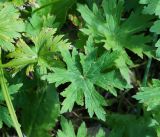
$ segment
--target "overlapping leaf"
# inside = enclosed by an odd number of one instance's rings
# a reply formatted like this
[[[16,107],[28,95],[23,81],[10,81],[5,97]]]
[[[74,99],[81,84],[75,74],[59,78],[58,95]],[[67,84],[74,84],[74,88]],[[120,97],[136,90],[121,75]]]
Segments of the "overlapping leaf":
[[[26,24],[26,29],[27,35],[31,36],[35,36],[39,34],[41,32],[42,28],[55,28],[59,25],[56,23],[55,22],[55,16],[53,16],[49,14],[45,16],[44,15],[42,16],[38,14],[34,13],[36,14],[33,14],[31,18],[29,18],[29,20]]]
[[[144,103],[144,105],[146,105],[148,110],[151,110],[156,108],[160,106],[160,81],[158,80],[153,80],[153,85],[150,87],[142,87],[140,88],[140,92],[139,92],[133,97],[140,101],[140,103]]]
[[[105,99],[96,90],[96,89],[95,85],[103,88],[111,93],[116,96],[116,92],[115,88],[123,89],[125,86],[124,82],[112,68],[111,69],[110,71],[105,71],[108,67],[108,69],[112,66],[114,66],[114,62],[117,58],[119,54],[116,52],[111,53],[107,52],[105,52],[102,56],[98,57],[97,56],[97,49],[94,49],[93,44],[91,38],[88,42],[87,46],[85,51],[86,55],[82,54],[79,55],[76,49],[74,48],[71,56],[68,49],[66,47],[60,46],[60,51],[63,57],[63,59],[67,66],[67,69],[55,68],[54,69],[54,73],[49,74],[43,77],[43,78],[47,78],[47,80],[51,83],[56,83],[56,87],[67,82],[71,82],[71,84],[60,94],[65,97],[67,97],[66,98],[62,104],[63,106],[61,110],[62,113],[67,111],[67,110],[71,111],[73,107],[75,102],[80,105],[83,105],[83,97],[85,97],[85,106],[87,110],[88,108],[89,115],[92,117],[94,113],[98,116],[97,117],[103,120],[105,119],[105,112],[103,108],[103,106],[107,105]]]
[[[141,9],[131,13],[131,15],[126,19],[127,18],[122,18],[123,14],[124,6],[123,8],[124,2],[123,0],[103,0],[102,4],[103,10],[103,11],[94,4],[93,6],[93,10],[92,11],[86,6],[78,4],[78,10],[81,14],[86,23],[86,28],[82,29],[83,32],[88,35],[92,35],[98,43],[99,42],[105,42],[104,47],[109,50],[110,49],[121,51],[119,52],[123,54],[120,57],[120,62],[124,65],[120,66],[118,65],[122,74],[126,80],[130,83],[129,74],[129,69],[128,69],[126,64],[131,65],[132,63],[125,50],[127,49],[131,51],[141,57],[143,57],[143,53],[149,56],[153,56],[153,48],[147,45],[148,41],[149,43],[151,39],[149,36],[146,36],[142,33],[141,32],[145,30],[151,25],[150,20],[151,18],[145,15],[141,15]],[[125,75],[124,73],[125,70]]]
[[[55,34],[56,30],[57,29],[46,28],[42,30],[39,35],[32,38],[34,45],[33,47],[28,46],[23,40],[20,40],[17,44],[16,50],[13,52],[9,53],[8,57],[10,58],[14,58],[11,61],[4,65],[6,67],[11,67],[18,71],[25,67],[26,66],[30,65],[30,68],[28,68],[32,70],[33,66],[31,65],[35,65],[39,68],[40,74],[46,74],[48,69],[52,70],[52,66],[57,62],[59,61],[55,58],[55,54],[58,49],[59,46],[62,45],[68,45],[67,40],[62,40],[63,35],[56,36],[52,36]]]
[[[15,48],[13,44],[14,43],[14,39],[16,39],[20,37],[21,37],[20,32],[23,32],[25,27],[24,26],[23,22],[22,21],[19,17],[19,15],[18,11],[12,4],[8,3],[0,3],[0,48],[1,46],[4,50],[9,51],[13,51]]]

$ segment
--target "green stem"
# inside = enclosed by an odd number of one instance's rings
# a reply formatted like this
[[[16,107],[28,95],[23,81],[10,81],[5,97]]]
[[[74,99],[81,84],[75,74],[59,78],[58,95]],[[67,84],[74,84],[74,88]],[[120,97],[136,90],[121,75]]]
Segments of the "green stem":
[[[147,81],[149,72],[151,66],[152,60],[152,58],[149,58],[147,64],[144,75],[142,83],[142,86],[146,87],[145,86],[147,85]]]
[[[147,85],[147,81],[150,69],[152,61],[152,60],[151,56],[148,60],[147,64],[144,75],[142,83],[142,86],[146,86]],[[152,46],[155,46],[155,42],[157,41],[158,35],[154,34],[153,38],[153,42]]]
[[[29,59],[24,61],[18,62],[13,63],[15,64],[8,62],[10,63],[2,64],[1,63],[0,67],[5,68],[9,68],[10,67],[11,68],[19,66],[24,66],[29,64],[33,64],[38,62],[38,59],[36,58],[34,59]]]
[[[9,112],[15,128],[19,137],[23,137],[23,136],[22,132],[20,128],[20,124],[18,122],[16,114],[11,100],[8,89],[4,75],[3,68],[0,68],[0,81],[3,95],[7,105]],[[1,47],[0,49],[0,63],[2,67],[1,54]]]

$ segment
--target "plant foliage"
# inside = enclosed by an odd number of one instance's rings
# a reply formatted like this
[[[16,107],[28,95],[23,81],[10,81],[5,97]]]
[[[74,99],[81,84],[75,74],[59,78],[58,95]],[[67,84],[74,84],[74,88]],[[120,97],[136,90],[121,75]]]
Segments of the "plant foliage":
[[[37,137],[136,137],[160,137],[160,75],[159,71],[160,43],[159,37],[160,33],[160,0],[0,0],[0,105],[0,136]]]

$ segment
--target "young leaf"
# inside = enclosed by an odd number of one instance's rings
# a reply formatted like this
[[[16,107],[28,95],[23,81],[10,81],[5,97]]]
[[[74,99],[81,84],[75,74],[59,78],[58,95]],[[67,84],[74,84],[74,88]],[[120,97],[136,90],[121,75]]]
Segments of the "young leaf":
[[[107,50],[111,49],[120,51],[121,55],[119,56],[123,65],[121,66],[118,65],[123,76],[127,81],[129,84],[131,80],[127,77],[130,77],[129,73],[130,73],[129,69],[126,64],[131,65],[133,64],[126,52],[126,48],[142,58],[143,57],[143,53],[149,56],[153,56],[153,48],[146,44],[152,40],[149,36],[146,36],[142,33],[141,32],[145,30],[151,25],[151,21],[150,23],[151,18],[145,15],[141,14],[141,10],[138,10],[134,12],[132,12],[130,16],[126,19],[127,18],[122,18],[124,7],[124,0],[103,0],[102,4],[103,9],[103,13],[102,13],[101,9],[96,6],[94,3],[92,12],[87,6],[85,6],[78,4],[78,10],[81,14],[82,18],[85,20],[86,24],[86,28],[81,30],[85,33],[85,34],[93,36],[96,41],[99,42],[104,42],[104,46]],[[124,75],[123,71],[124,72],[125,70],[126,74]]]
[[[87,129],[85,123],[83,122],[78,129],[77,136],[74,130],[74,128],[71,121],[67,121],[63,116],[61,119],[61,124],[62,130],[58,130],[57,137],[90,137],[90,135],[87,135]],[[105,137],[105,134],[101,128],[96,136],[97,137]]]
[[[23,23],[21,19],[20,20],[18,11],[12,4],[8,3],[0,3],[0,44],[1,48],[7,51],[14,51],[15,48],[13,44],[14,43],[14,39],[16,39],[20,37],[21,37],[20,32],[23,32],[25,28]]]
[[[153,85],[150,87],[141,87],[140,89],[140,93],[139,91],[136,95],[132,96],[141,102],[139,103],[145,103],[143,104],[147,106],[147,110],[151,110],[156,108],[160,106],[160,81],[155,79],[153,81]]]
[[[47,69],[52,70],[52,68],[58,61],[59,60],[54,57],[56,57],[55,53],[57,52],[59,46],[62,45],[69,45],[69,43],[67,43],[67,40],[62,40],[62,35],[57,36],[53,37],[53,36],[56,32],[56,29],[46,28],[42,30],[38,36],[32,38],[33,44],[34,42],[34,47],[30,47],[22,40],[18,41],[16,50],[13,52],[9,53],[8,57],[13,59],[9,62],[8,63],[3,65],[5,67],[9,67],[13,68],[17,71],[18,71],[25,67],[29,65],[34,65],[34,67],[38,68],[40,72],[40,75],[45,74],[47,73]]]
[[[22,127],[24,130],[25,135],[28,137],[51,137],[51,134],[49,133],[53,128],[55,125],[57,118],[59,115],[60,107],[59,102],[58,95],[55,88],[54,89],[54,84],[46,85],[41,82],[41,85],[39,85],[37,91],[32,92],[34,91],[27,90],[23,91],[20,97],[23,98],[22,107],[22,114],[21,119]]]
[[[93,47],[93,43],[89,39],[87,46],[85,50],[86,55],[82,54],[78,55],[78,51],[74,48],[71,56],[69,51],[66,47],[62,46],[59,47],[61,53],[63,57],[63,59],[67,66],[67,69],[58,68],[54,68],[54,73],[51,73],[43,77],[43,79],[47,79],[50,83],[56,83],[56,87],[67,82],[71,82],[71,84],[60,94],[65,97],[66,97],[62,104],[63,106],[61,110],[61,113],[63,113],[67,111],[67,110],[71,111],[75,102],[80,105],[83,105],[83,95],[85,98],[85,106],[89,113],[90,117],[92,117],[94,113],[95,113],[97,117],[103,120],[105,120],[105,114],[106,114],[103,108],[103,106],[107,105],[105,100],[96,90],[95,85],[101,87],[116,96],[116,92],[115,88],[122,89],[125,87],[123,80],[118,77],[118,74],[110,67],[114,66],[114,62],[118,57],[119,53],[115,52],[112,53],[106,52],[102,55],[103,56],[97,57],[97,49]],[[108,71],[103,71],[107,69],[107,68],[112,70]]]

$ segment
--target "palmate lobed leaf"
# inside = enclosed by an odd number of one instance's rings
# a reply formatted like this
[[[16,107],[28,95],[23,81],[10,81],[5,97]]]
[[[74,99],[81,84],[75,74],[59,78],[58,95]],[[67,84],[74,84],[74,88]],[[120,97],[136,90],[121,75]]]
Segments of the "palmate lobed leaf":
[[[21,37],[20,32],[22,32],[26,29],[25,28],[23,21],[19,18],[19,14],[20,15],[17,9],[10,3],[0,3],[0,45],[2,48],[3,49],[7,51],[14,51],[15,48],[13,44],[14,43],[14,39],[16,39],[20,37]]]
[[[148,56],[154,56],[154,47],[151,47],[146,44],[152,40],[149,36],[146,36],[142,33],[141,32],[145,30],[150,26],[151,26],[151,17],[142,14],[140,9],[139,9],[134,12],[132,12],[128,18],[122,18],[123,14],[124,6],[124,0],[103,0],[102,5],[103,10],[97,7],[97,5],[93,4],[93,7],[91,11],[87,6],[86,6],[78,4],[78,10],[80,13],[86,24],[86,27],[82,30],[85,34],[93,36],[96,42],[103,42],[104,46],[107,50],[111,49],[120,51],[121,54],[119,61],[117,61],[117,65],[120,69],[121,73],[128,83],[130,83],[130,71],[127,65],[131,65],[133,64],[129,56],[127,55],[126,50],[127,49],[131,51],[136,54],[142,58],[144,53]]]
[[[144,30],[151,25],[151,17],[141,14],[141,10],[138,10],[132,13],[131,14],[128,19],[123,19],[122,21],[122,13],[124,9],[123,4],[124,6],[124,1],[122,0],[118,0],[118,2],[115,0],[103,0],[102,7],[103,7],[104,15],[101,12],[96,5],[93,5],[93,11],[92,11],[86,6],[80,5],[79,3],[78,8],[78,10],[81,14],[86,23],[86,29],[84,32],[95,37],[100,37],[101,41],[105,42],[105,47],[108,49],[112,48],[112,49],[116,50],[120,50],[123,48],[129,49],[130,50],[137,54],[141,57],[143,56],[143,53],[150,52],[152,52],[148,50],[153,49],[146,45],[150,40],[149,36],[144,36],[144,34],[135,34],[144,31]]]
[[[62,130],[58,130],[57,135],[57,137],[91,137],[91,136],[87,134],[87,130],[86,126],[84,122],[82,123],[81,124],[79,128],[78,127],[77,135],[75,132],[73,125],[71,121],[69,121],[63,117],[61,119],[61,124]],[[96,137],[105,137],[105,133],[101,128],[98,133],[97,132]]]
[[[145,103],[143,104],[147,106],[147,110],[151,110],[155,109],[160,106],[160,81],[155,79],[153,81],[153,85],[150,87],[141,87],[139,92],[135,95],[133,97],[140,101],[140,103]]]
[[[87,45],[85,49],[85,54],[80,53],[80,56],[78,53],[76,49],[74,48],[71,56],[67,47],[61,46],[59,48],[62,55],[63,59],[67,66],[67,69],[57,68],[54,67],[54,73],[51,73],[43,77],[43,79],[47,79],[50,83],[56,83],[56,86],[69,82],[71,82],[71,84],[60,94],[65,97],[66,97],[62,104],[63,105],[61,110],[61,114],[67,111],[71,111],[73,107],[75,102],[80,105],[83,105],[83,96],[85,99],[85,106],[89,113],[90,117],[92,117],[94,113],[95,113],[98,118],[104,120],[105,120],[105,114],[106,114],[103,108],[103,106],[107,106],[105,99],[97,91],[95,86],[98,86],[108,91],[114,95],[116,96],[117,94],[115,88],[122,89],[126,86],[124,81],[120,78],[118,73],[112,69],[108,72],[104,71],[108,68],[108,69],[115,65],[114,61],[118,58],[119,53],[115,52],[112,53],[106,52],[102,55],[103,56],[97,57],[97,48],[93,48],[93,44],[91,39],[89,39]]]
[[[31,69],[33,64],[35,66],[39,69],[40,76],[46,74],[48,69],[51,70],[52,70],[52,68],[56,63],[60,65],[61,64],[56,57],[55,53],[58,51],[58,47],[61,45],[69,45],[69,43],[67,43],[67,40],[62,40],[63,36],[61,35],[54,36],[56,32],[56,29],[48,28],[43,28],[41,32],[40,32],[38,36],[32,37],[32,42],[33,40],[34,46],[32,47],[27,45],[24,41],[20,39],[17,43],[17,46],[15,51],[8,54],[8,58],[12,58],[12,60],[4,65],[4,67],[10,67],[14,68],[16,72],[20,71],[22,69],[27,66],[29,66]]]

